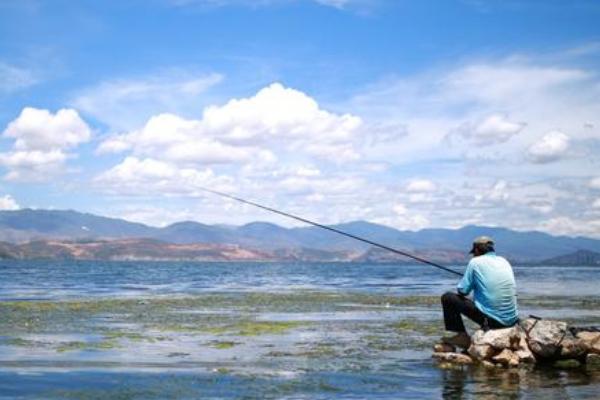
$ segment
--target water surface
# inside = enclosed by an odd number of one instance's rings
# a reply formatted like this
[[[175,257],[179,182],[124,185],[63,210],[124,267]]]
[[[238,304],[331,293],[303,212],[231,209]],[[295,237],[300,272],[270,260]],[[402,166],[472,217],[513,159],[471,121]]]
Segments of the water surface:
[[[0,266],[0,398],[366,398],[478,398],[483,396],[513,398],[596,398],[600,390],[600,377],[591,371],[539,369],[491,372],[477,368],[442,369],[431,360],[431,345],[443,334],[438,296],[454,287],[457,277],[432,267],[333,263],[287,263],[23,262],[1,262]],[[522,317],[531,314],[565,319],[574,324],[600,324],[598,281],[600,269],[589,267],[515,267]]]

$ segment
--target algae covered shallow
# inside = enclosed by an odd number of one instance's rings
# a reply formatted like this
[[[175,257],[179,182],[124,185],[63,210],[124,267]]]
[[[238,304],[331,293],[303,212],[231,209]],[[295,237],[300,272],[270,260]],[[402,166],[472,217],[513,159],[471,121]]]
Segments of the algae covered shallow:
[[[0,268],[10,276],[17,277],[19,269],[28,268],[24,277],[0,283],[0,386],[0,398],[248,398],[434,398],[458,396],[501,395],[518,398],[548,393],[556,397],[585,397],[599,389],[599,376],[582,370],[538,370],[491,374],[471,368],[441,369],[430,360],[430,347],[443,334],[438,294],[453,287],[454,279],[426,272],[421,267],[401,268],[390,266],[325,264],[305,265],[110,263],[68,263],[55,266],[64,274],[61,279],[48,270],[53,264],[43,263],[7,263]],[[578,294],[580,281],[597,279],[596,269],[574,270],[572,282],[561,280],[562,290],[539,295],[537,289],[520,291],[521,314],[546,314],[569,319],[576,324],[589,324],[599,320],[599,296]],[[516,271],[520,288],[534,285],[537,279],[530,270]]]

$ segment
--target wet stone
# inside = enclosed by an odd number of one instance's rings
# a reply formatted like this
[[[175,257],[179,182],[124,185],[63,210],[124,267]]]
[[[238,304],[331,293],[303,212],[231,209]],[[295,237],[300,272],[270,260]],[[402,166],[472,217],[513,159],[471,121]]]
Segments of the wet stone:
[[[581,340],[584,346],[586,351],[597,354],[600,354],[600,332],[588,332],[585,331],[577,333],[576,337]]]
[[[442,362],[446,362],[458,364],[473,364],[473,359],[467,355],[460,353],[433,353],[432,357]]]
[[[434,345],[434,352],[437,353],[452,353],[456,351],[456,349],[454,346],[447,344],[443,343],[439,343]]]
[[[495,355],[496,351],[491,345],[483,344],[472,344],[468,350],[469,355],[476,359],[480,361],[484,360],[488,360]]]
[[[488,345],[500,350],[507,348],[511,348],[518,344],[520,339],[520,331],[518,327],[492,330],[485,332],[481,330],[476,331],[472,338],[472,343],[475,345]]]
[[[512,351],[508,349],[504,349],[497,355],[492,358],[493,361],[502,365],[507,366],[514,367],[519,365],[519,359],[517,355]]]
[[[530,350],[537,356],[544,358],[552,358],[560,352],[560,344],[567,334],[567,326],[566,322],[560,321],[527,319],[522,324],[523,328],[528,334],[528,342]]]
[[[573,358],[577,358],[585,354],[587,350],[586,343],[581,339],[564,339],[561,344],[560,357],[566,359]]]

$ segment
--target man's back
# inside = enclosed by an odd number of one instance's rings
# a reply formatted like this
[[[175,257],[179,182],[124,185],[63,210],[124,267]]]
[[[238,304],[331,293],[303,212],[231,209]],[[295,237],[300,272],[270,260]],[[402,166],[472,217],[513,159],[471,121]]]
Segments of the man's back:
[[[508,261],[502,257],[498,256],[492,251],[483,255],[472,258],[468,265],[463,278],[458,285],[459,292],[463,294],[469,294],[473,289],[474,295],[474,301],[476,306],[479,310],[507,326],[513,325],[518,320],[518,312],[516,298],[516,285],[512,268]]]

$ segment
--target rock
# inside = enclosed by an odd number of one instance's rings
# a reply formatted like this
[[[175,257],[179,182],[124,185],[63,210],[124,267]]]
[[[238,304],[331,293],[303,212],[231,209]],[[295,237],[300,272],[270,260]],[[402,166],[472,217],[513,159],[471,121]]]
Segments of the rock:
[[[544,358],[552,358],[559,354],[561,342],[565,337],[567,333],[567,324],[561,321],[545,320],[540,320],[528,319],[522,323],[523,328],[528,334],[528,344],[531,351],[537,356]]]
[[[495,364],[489,361],[485,360],[483,362],[482,360],[482,365],[486,368],[490,369],[495,368]]]
[[[519,366],[520,362],[519,357],[515,355],[509,359],[508,366],[512,368],[517,367]]]
[[[493,361],[500,364],[504,366],[509,366],[513,367],[519,365],[519,359],[517,355],[512,351],[508,349],[504,349],[497,355],[492,358]]]
[[[444,343],[439,343],[434,345],[434,352],[437,353],[452,353],[456,351],[456,349],[454,346]]]
[[[572,369],[581,367],[581,363],[577,360],[573,359],[566,359],[562,360],[559,360],[555,362],[554,362],[553,366],[556,368],[565,369]]]
[[[509,348],[519,343],[521,336],[521,331],[519,327],[515,326],[510,328],[491,330],[485,332],[481,330],[476,331],[472,338],[472,344],[477,345],[488,345],[493,347],[498,350]]]
[[[515,353],[519,359],[520,362],[529,363],[535,363],[536,360],[534,355],[529,348],[527,342],[526,337],[524,332],[522,330],[522,334],[519,342],[518,349],[516,349]]]
[[[587,352],[598,354],[600,354],[600,332],[589,332],[583,331],[576,334],[577,339],[581,339]]]
[[[566,359],[577,358],[583,355],[587,352],[587,348],[586,343],[583,339],[575,338],[577,339],[565,338],[561,344],[560,357]]]
[[[600,371],[600,355],[598,354],[591,353],[586,355],[586,370],[591,371]]]
[[[473,364],[473,359],[467,355],[464,354],[451,352],[441,353],[433,353],[432,357],[442,362],[448,362],[458,364]]]
[[[474,358],[480,361],[487,360],[491,359],[497,352],[491,345],[483,344],[472,344],[468,350],[468,354]]]
[[[518,358],[520,363],[535,363],[536,361],[534,354],[527,348],[528,349],[522,349],[515,351],[515,354]]]

